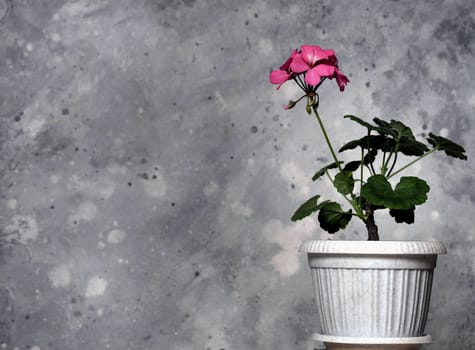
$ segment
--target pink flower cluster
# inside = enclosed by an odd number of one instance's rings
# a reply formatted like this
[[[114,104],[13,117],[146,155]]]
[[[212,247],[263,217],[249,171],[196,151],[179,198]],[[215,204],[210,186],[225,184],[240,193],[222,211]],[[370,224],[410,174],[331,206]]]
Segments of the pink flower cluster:
[[[293,50],[290,56],[282,66],[278,69],[271,71],[270,76],[270,83],[278,85],[277,90],[284,83],[289,80],[298,78],[302,73],[304,77],[306,92],[312,91],[315,92],[316,87],[321,83],[323,78],[335,79],[342,92],[349,80],[338,68],[338,62],[333,49],[325,50],[318,46],[302,45],[300,50]]]

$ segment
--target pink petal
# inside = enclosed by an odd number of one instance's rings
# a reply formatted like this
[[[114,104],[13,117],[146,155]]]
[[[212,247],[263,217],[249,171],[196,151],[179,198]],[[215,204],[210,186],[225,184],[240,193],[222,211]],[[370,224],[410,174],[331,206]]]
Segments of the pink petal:
[[[329,55],[327,59],[326,60],[329,64],[334,65],[336,67],[338,67],[338,61],[335,55],[333,54],[334,55]]]
[[[306,71],[310,68],[309,66],[304,60],[301,55],[302,54],[296,54],[293,59],[290,65],[290,69],[294,72],[297,73],[301,73]]]
[[[326,50],[321,49],[319,46],[302,45],[301,47],[303,59],[311,66],[315,65],[318,60],[324,59],[328,57]]]
[[[289,73],[283,70],[272,70],[270,74],[269,79],[272,84],[281,84],[288,80],[290,75]]]
[[[292,61],[294,57],[297,53],[297,51],[295,50],[293,50],[290,56],[286,61],[280,68],[282,70],[288,71],[290,67]]]
[[[323,64],[318,64],[317,66],[312,69],[316,70],[321,77],[332,77],[334,74],[336,69],[333,65]]]
[[[336,81],[340,89],[340,91],[344,91],[345,87],[345,85],[349,83],[350,82],[348,78],[342,73],[337,69],[336,68],[335,73]]]
[[[320,84],[321,78],[321,77],[316,67],[311,69],[306,73],[305,80],[309,85],[314,86],[318,85],[319,82]]]

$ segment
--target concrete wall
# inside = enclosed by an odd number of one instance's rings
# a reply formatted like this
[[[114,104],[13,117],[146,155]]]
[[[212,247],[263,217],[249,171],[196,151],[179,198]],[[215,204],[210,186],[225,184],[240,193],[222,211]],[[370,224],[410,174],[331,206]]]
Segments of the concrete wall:
[[[330,159],[314,119],[306,116],[303,104],[288,112],[281,107],[299,91],[288,85],[277,92],[268,82],[269,71],[282,63],[292,49],[306,43],[334,49],[351,82],[342,94],[333,81],[322,85],[320,111],[337,146],[361,131],[341,116],[350,113],[369,119],[377,116],[402,119],[420,136],[431,130],[446,135],[467,147],[469,161],[448,160],[441,153],[425,160],[412,171],[430,182],[429,203],[417,210],[415,225],[397,225],[383,216],[377,218],[384,239],[437,239],[446,243],[450,254],[439,259],[427,332],[438,340],[429,349],[474,349],[474,234],[475,190],[473,181],[474,129],[474,7],[472,1],[268,1],[36,0],[0,0],[0,226],[3,239],[21,238],[32,254],[23,245],[2,245],[0,252],[0,282],[13,293],[14,301],[5,290],[0,291],[0,340],[2,349],[138,349],[147,350],[228,349],[314,349],[310,335],[317,329],[310,277],[304,256],[296,255],[296,246],[305,238],[365,239],[363,225],[355,221],[345,232],[330,236],[322,231],[314,217],[295,224],[288,219],[299,204],[315,193],[331,194],[328,182],[312,183],[312,173]]]

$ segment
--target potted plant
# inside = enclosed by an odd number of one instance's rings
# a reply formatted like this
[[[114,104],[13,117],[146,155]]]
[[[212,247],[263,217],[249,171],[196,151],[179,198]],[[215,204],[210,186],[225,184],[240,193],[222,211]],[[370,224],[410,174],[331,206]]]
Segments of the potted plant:
[[[416,207],[426,202],[430,187],[422,178],[406,175],[406,169],[431,154],[440,151],[451,157],[467,160],[463,147],[444,137],[429,133],[425,143],[417,140],[410,127],[400,121],[375,118],[370,122],[353,115],[343,116],[362,130],[362,137],[345,143],[335,151],[318,110],[320,101],[318,89],[324,81],[334,79],[342,92],[350,80],[339,70],[338,61],[333,50],[324,50],[318,46],[304,45],[300,49],[294,50],[283,65],[270,73],[270,82],[277,85],[277,89],[287,81],[292,81],[304,91],[297,100],[288,102],[285,109],[292,109],[301,101],[305,101],[306,113],[315,116],[331,155],[332,162],[321,168],[311,177],[315,181],[327,177],[341,197],[347,209],[340,203],[322,198],[317,193],[299,207],[292,217],[293,221],[300,220],[312,214],[316,214],[321,228],[331,234],[345,228],[353,217],[362,221],[368,233],[368,241],[310,240],[302,243],[298,251],[307,253],[312,276],[316,302],[319,310],[320,332],[314,335],[314,339],[324,342],[329,349],[417,349],[421,344],[431,342],[431,336],[424,334],[431,291],[433,274],[438,254],[445,254],[446,250],[442,243],[434,241],[381,241],[375,218],[375,211],[386,211],[398,223],[413,224]],[[352,151],[357,155],[353,161],[343,162],[339,157],[339,153]],[[401,157],[406,161],[400,165]]]

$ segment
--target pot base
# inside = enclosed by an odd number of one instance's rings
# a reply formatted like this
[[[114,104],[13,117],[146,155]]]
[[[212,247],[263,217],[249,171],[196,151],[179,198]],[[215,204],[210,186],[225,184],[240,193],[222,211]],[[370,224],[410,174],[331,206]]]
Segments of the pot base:
[[[333,336],[315,333],[313,339],[324,343],[328,350],[418,350],[421,344],[427,344],[432,342],[431,336],[427,335],[419,337],[355,337]]]

